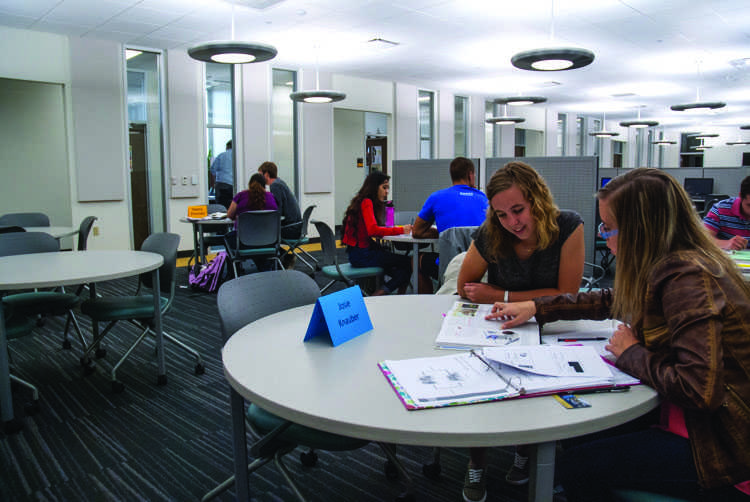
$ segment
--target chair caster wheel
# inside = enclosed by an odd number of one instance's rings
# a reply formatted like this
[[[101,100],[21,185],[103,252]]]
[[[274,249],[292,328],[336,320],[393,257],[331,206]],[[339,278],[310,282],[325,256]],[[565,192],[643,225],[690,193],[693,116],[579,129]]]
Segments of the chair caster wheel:
[[[62,348],[66,350],[68,350],[72,348],[72,343],[68,340],[64,340],[62,344]]]
[[[440,479],[441,475],[441,464],[437,463],[432,463],[428,464],[423,464],[422,469],[424,476],[432,480],[436,480]]]
[[[396,502],[415,502],[416,499],[414,494],[410,492],[407,492],[400,494],[395,498]]]
[[[157,384],[158,386],[162,386],[167,384],[167,375],[165,374],[163,375],[158,375],[157,378]]]
[[[300,460],[303,465],[307,467],[312,467],[317,464],[318,458],[317,454],[312,450],[305,452],[300,453]]]
[[[106,355],[106,349],[102,348],[98,348],[100,349],[96,349],[95,354],[96,358],[98,358],[100,359],[105,357]]]
[[[84,362],[86,361],[81,360],[81,363],[83,367],[83,372],[84,376],[88,376],[95,372],[95,368],[96,368],[95,364],[89,361]]]
[[[25,415],[30,416],[34,415],[40,411],[40,405],[38,400],[35,400],[31,402],[27,402],[24,406]]]
[[[123,383],[118,381],[112,381],[111,385],[113,394],[114,393],[121,393],[124,391],[125,387]]]
[[[384,472],[386,477],[389,481],[393,481],[397,480],[399,476],[398,471],[394,463],[390,460],[386,460],[384,467]]]
[[[194,373],[197,375],[203,375],[205,372],[205,366],[202,364],[197,364],[194,369]]]

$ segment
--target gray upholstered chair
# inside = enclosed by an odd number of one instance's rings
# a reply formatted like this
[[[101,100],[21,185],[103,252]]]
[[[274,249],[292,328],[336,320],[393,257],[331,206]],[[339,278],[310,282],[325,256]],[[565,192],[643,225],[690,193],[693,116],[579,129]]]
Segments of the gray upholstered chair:
[[[321,270],[325,276],[332,280],[319,291],[324,294],[336,281],[343,281],[350,287],[356,285],[358,280],[368,278],[374,277],[379,284],[382,280],[384,272],[383,267],[354,267],[348,263],[339,263],[336,253],[336,248],[335,237],[331,228],[325,223],[321,221],[313,220],[320,238],[323,265]]]
[[[0,226],[7,226],[12,225],[24,227],[43,227],[50,226],[50,221],[48,216],[43,213],[30,212],[28,213],[10,213],[0,216]]]
[[[314,303],[320,295],[316,282],[304,273],[294,270],[265,271],[244,276],[225,282],[218,291],[217,300],[222,335],[224,343],[236,332],[244,326],[263,317],[292,308]],[[283,457],[300,445],[311,449],[301,454],[301,462],[307,466],[314,466],[318,457],[312,449],[331,451],[343,451],[357,449],[366,445],[369,441],[326,432],[293,423],[266,411],[254,404],[249,403],[246,410],[246,423],[255,440],[249,451],[255,458],[248,466],[248,471],[252,473],[272,460],[298,499],[303,502],[305,498],[294,482],[289,471],[283,461]],[[234,481],[233,475],[203,497],[204,502],[214,498],[229,488]],[[408,479],[402,467],[389,447],[381,444],[382,448],[389,460],[402,475]],[[243,399],[232,390],[232,399]]]
[[[96,322],[108,322],[107,326],[94,339],[84,354],[81,362],[89,369],[91,368],[88,357],[91,352],[120,320],[126,320],[141,330],[140,334],[111,370],[112,392],[123,392],[124,384],[118,381],[116,375],[117,370],[130,354],[143,340],[149,334],[156,336],[152,325],[155,315],[153,294],[160,294],[162,316],[167,313],[174,299],[175,290],[176,257],[180,238],[177,234],[167,233],[154,233],[145,239],[140,250],[161,254],[165,260],[159,271],[160,292],[153,291],[152,272],[140,274],[136,293],[131,296],[113,296],[90,299],[81,303],[81,312],[92,318]],[[203,374],[205,370],[200,353],[163,330],[163,337],[194,356],[196,360],[194,370],[197,375]],[[144,290],[150,290],[145,294],[140,294]]]
[[[260,210],[241,213],[237,216],[237,228],[233,240],[225,235],[225,243],[229,259],[231,260],[235,277],[239,276],[237,263],[247,259],[260,260],[273,260],[274,266],[278,265],[283,268],[281,260],[280,213],[275,210]]]

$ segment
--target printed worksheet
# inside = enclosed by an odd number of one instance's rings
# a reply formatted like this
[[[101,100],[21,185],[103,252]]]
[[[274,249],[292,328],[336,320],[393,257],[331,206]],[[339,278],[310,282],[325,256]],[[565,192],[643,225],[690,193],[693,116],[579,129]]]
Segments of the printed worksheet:
[[[445,313],[440,332],[435,341],[436,345],[443,348],[455,348],[468,349],[476,347],[500,347],[520,345],[534,345],[539,343],[539,330],[538,325],[533,319],[523,325],[510,329],[502,329],[502,325],[506,320],[486,320],[485,316],[491,312],[492,304],[481,304],[458,300],[453,306],[449,312]]]

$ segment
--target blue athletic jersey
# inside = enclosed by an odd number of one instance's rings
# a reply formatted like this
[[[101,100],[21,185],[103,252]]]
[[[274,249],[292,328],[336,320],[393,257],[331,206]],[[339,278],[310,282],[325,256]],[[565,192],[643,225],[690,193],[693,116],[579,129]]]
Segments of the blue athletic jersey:
[[[430,195],[418,215],[422,220],[435,223],[439,232],[449,228],[461,226],[479,226],[485,221],[488,205],[488,199],[484,193],[467,185],[455,185],[435,192]]]

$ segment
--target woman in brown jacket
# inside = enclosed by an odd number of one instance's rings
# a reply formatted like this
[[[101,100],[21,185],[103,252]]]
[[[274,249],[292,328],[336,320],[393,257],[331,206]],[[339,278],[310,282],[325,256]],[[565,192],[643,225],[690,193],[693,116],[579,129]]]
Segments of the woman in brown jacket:
[[[750,289],[733,261],[715,245],[701,225],[684,190],[675,179],[658,169],[636,169],[613,180],[599,191],[600,233],[617,259],[614,289],[586,294],[546,297],[516,304],[496,303],[491,318],[512,317],[504,326],[512,327],[535,315],[539,323],[565,319],[621,319],[606,348],[617,357],[616,366],[654,388],[662,397],[661,423],[644,429],[585,442],[566,450],[559,461],[559,476],[569,501],[611,500],[608,489],[628,488],[699,500],[749,500],[750,488]]]

